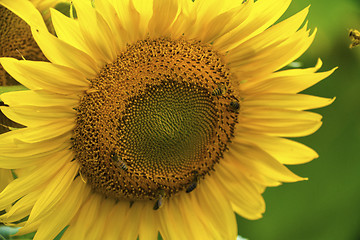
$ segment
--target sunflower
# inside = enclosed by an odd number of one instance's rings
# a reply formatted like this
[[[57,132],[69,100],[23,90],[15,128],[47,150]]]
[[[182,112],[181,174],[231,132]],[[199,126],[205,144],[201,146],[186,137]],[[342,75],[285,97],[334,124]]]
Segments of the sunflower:
[[[11,173],[12,172],[7,169],[0,169],[0,191],[2,191],[13,179],[13,178]]]
[[[13,57],[17,59],[25,58],[29,60],[40,60],[47,61],[33,38],[31,32],[30,27],[19,17],[6,8],[0,5],[0,57]],[[49,8],[56,6],[59,0],[33,0],[31,1],[38,10],[43,13],[44,20],[49,23]],[[0,64],[0,86],[18,85],[18,83],[8,74],[6,72]],[[13,179],[11,171],[7,169],[0,169],[0,190],[2,191],[9,182]],[[9,127],[22,127],[17,124],[12,122],[8,119],[0,112],[0,134],[9,131]]]
[[[18,59],[37,60],[46,61],[46,58],[43,54],[33,38],[29,27],[26,22],[6,8],[0,5],[0,57],[12,57]],[[55,7],[61,0],[31,0],[30,2],[40,11],[50,31],[54,32],[51,24],[49,10],[50,7]],[[0,86],[6,86],[18,84],[10,75],[6,73],[4,69],[0,65]]]
[[[7,72],[30,90],[2,94],[1,99],[8,105],[0,108],[7,117],[28,127],[0,135],[0,167],[19,171],[19,177],[10,183],[0,195],[0,209],[13,204],[0,219],[4,223],[21,227],[18,235],[36,231],[35,239],[52,239],[66,227],[63,239],[157,239],[159,232],[164,239],[235,239],[237,235],[235,213],[249,219],[258,219],[266,209],[261,195],[267,186],[279,186],[282,182],[304,181],[283,165],[307,163],[319,155],[306,146],[285,138],[306,136],[316,131],[321,126],[321,115],[303,110],[326,106],[334,100],[298,93],[330,75],[333,71],[317,72],[321,65],[320,59],[314,68],[280,70],[297,58],[309,47],[314,37],[303,23],[308,12],[308,8],[277,24],[273,25],[289,6],[291,0],[226,1],[204,0],[123,0],[73,1],[78,19],[68,17],[53,9],[50,10],[56,37],[49,32],[39,12],[27,0],[0,0],[1,3],[29,24],[34,38],[49,62],[1,58],[0,62]]]
[[[24,127],[6,118],[0,110],[0,134],[3,133],[8,132],[11,130],[9,129]],[[4,169],[0,168],[0,193],[13,179],[13,177],[11,169]],[[1,101],[0,103],[1,105]]]

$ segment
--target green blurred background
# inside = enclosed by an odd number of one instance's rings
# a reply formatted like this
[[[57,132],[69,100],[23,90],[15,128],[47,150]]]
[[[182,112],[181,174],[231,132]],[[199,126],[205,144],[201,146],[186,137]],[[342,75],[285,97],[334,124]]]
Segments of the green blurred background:
[[[305,165],[293,166],[288,167],[300,176],[309,177],[308,181],[287,184],[274,188],[268,188],[264,194],[267,208],[263,218],[255,221],[250,221],[238,217],[239,234],[243,237],[252,240],[360,240],[360,234],[360,46],[349,50],[348,30],[354,28],[360,30],[360,0],[294,0],[284,17],[290,16],[311,4],[308,20],[310,29],[318,28],[318,31],[314,42],[307,52],[298,61],[303,62],[303,67],[312,67],[319,56],[324,62],[322,71],[331,69],[336,66],[340,68],[331,76],[304,92],[325,97],[336,97],[336,101],[332,105],[315,111],[323,115],[323,127],[313,135],[304,138],[296,139],[315,149],[320,154],[319,158]]]

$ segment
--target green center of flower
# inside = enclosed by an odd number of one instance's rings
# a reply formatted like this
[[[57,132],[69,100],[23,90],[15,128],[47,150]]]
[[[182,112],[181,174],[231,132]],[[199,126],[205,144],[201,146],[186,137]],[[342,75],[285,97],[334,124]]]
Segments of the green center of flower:
[[[208,46],[204,46],[197,42],[192,42],[181,40],[162,39],[140,41],[130,46],[112,63],[105,66],[96,78],[91,80],[91,88],[82,98],[78,109],[77,124],[74,133],[74,149],[76,159],[81,163],[80,172],[84,179],[98,192],[115,199],[135,201],[169,197],[180,191],[190,192],[197,186],[199,181],[212,171],[221,158],[232,135],[237,117],[239,105],[232,93],[229,78],[230,74],[218,55]],[[158,200],[156,208],[160,207]]]
[[[148,86],[143,93],[129,99],[118,129],[118,137],[120,140],[120,147],[113,151],[133,168],[138,169],[143,176],[152,175],[165,178],[170,178],[174,174],[179,175],[181,177],[190,175],[192,171],[197,171],[199,163],[203,162],[203,158],[205,147],[214,136],[217,120],[215,104],[212,100],[209,92],[205,89],[189,83],[169,81],[156,85]]]

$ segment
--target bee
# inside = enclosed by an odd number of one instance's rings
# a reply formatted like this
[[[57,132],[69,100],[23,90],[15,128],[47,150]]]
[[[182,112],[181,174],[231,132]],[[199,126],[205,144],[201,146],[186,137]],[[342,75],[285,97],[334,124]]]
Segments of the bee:
[[[157,196],[158,195],[157,201],[156,199],[155,203],[153,207],[153,210],[157,210],[161,208],[163,204],[163,199],[165,195],[165,191],[161,189],[158,192]]]
[[[120,156],[119,156],[115,153],[113,154],[112,155],[112,160],[114,161],[115,165],[121,168],[122,170],[127,171],[128,167],[124,161],[122,160]]]
[[[219,88],[214,89],[212,93],[213,96],[220,96],[225,94],[227,90],[227,86],[225,84],[221,84],[217,87]]]
[[[193,180],[192,181],[188,186],[186,189],[186,193],[190,193],[191,192],[196,188],[199,181],[199,176],[197,171],[193,171],[194,175],[195,175]]]
[[[354,29],[350,29],[349,32],[349,37],[352,42],[349,47],[349,48],[353,48],[359,45],[360,45],[360,33],[359,31]]]
[[[234,101],[230,102],[230,109],[235,112],[236,112],[240,109],[240,105],[238,101]]]

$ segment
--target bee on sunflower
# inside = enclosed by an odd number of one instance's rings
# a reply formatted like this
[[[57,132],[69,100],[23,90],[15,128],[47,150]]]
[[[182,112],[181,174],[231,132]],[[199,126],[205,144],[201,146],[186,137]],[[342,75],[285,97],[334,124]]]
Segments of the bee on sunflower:
[[[33,38],[49,62],[1,58],[0,62],[6,71],[29,90],[2,94],[1,99],[7,105],[0,108],[6,116],[27,127],[0,135],[0,168],[13,169],[20,174],[0,194],[0,210],[11,206],[0,218],[2,222],[20,227],[18,235],[36,231],[35,239],[52,239],[67,226],[63,239],[157,239],[159,232],[164,239],[237,239],[236,213],[248,219],[259,219],[266,208],[261,194],[266,187],[304,180],[283,165],[306,163],[318,156],[311,148],[286,138],[306,136],[316,131],[321,125],[321,116],[306,110],[329,105],[333,100],[298,93],[330,75],[333,71],[317,72],[321,65],[320,59],[314,68],[281,70],[285,66],[297,59],[310,45],[314,37],[303,23],[308,13],[308,8],[279,23],[273,25],[289,6],[291,0],[226,1],[152,0],[73,0],[78,19],[66,16],[54,9],[49,9],[56,36],[50,33],[39,11],[28,0],[0,0],[1,4],[19,16],[30,26]],[[220,86],[226,86],[226,90],[218,90]],[[27,221],[17,222],[27,216]]]

